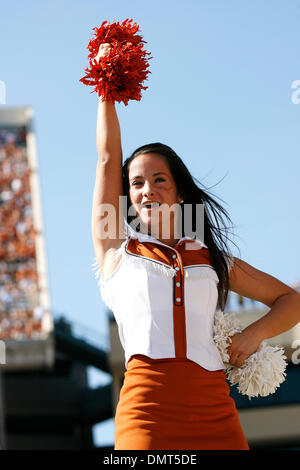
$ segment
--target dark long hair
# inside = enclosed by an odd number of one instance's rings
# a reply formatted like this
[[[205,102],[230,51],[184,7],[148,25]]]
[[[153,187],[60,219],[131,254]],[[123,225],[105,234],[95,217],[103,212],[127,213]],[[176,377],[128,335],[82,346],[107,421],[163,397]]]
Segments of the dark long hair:
[[[194,230],[196,225],[196,204],[203,204],[204,210],[204,242],[209,250],[212,262],[219,278],[218,289],[218,302],[217,307],[224,310],[227,301],[229,286],[229,274],[227,264],[223,253],[232,256],[225,240],[228,240],[228,228],[225,224],[222,215],[232,224],[231,220],[226,210],[210,195],[207,188],[203,189],[198,186],[204,187],[197,179],[193,177],[181,159],[172,148],[164,144],[158,142],[144,145],[136,149],[124,162],[122,167],[123,189],[123,195],[127,197],[127,207],[124,214],[127,223],[130,224],[134,217],[128,215],[128,210],[131,204],[129,192],[129,168],[131,161],[139,155],[152,152],[161,155],[168,165],[177,187],[177,192],[183,196],[182,213],[182,229],[181,233],[185,236],[184,217],[184,204],[191,204],[192,210],[192,230]]]

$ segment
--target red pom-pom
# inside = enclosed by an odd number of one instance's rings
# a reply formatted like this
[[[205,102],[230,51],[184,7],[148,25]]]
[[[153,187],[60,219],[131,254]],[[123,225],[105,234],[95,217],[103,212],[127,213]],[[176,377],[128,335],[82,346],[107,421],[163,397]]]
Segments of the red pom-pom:
[[[149,88],[141,85],[150,72],[146,69],[150,66],[145,56],[149,55],[148,59],[152,58],[150,54],[143,49],[143,43],[142,36],[134,34],[138,31],[139,27],[135,22],[131,25],[132,20],[126,19],[121,25],[119,22],[109,23],[105,20],[99,28],[93,28],[95,31],[95,37],[89,43],[87,47],[89,50],[90,68],[85,68],[86,74],[79,81],[86,85],[94,86],[94,91],[90,93],[97,92],[102,97],[102,101],[119,102],[123,101],[126,107],[130,99],[140,101],[141,97],[141,90]],[[110,43],[112,47],[109,53],[103,55],[98,62],[95,59],[98,53],[100,45],[104,43]]]

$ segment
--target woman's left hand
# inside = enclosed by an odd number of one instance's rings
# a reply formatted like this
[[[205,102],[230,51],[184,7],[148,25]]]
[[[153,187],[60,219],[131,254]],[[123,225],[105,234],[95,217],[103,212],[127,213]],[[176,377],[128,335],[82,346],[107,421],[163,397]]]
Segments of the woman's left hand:
[[[261,332],[254,328],[250,326],[244,329],[241,333],[237,333],[229,338],[233,341],[231,343],[229,339],[226,340],[230,347],[227,348],[227,352],[229,356],[229,362],[234,366],[238,367],[242,367],[247,358],[252,354],[256,352],[264,338],[262,337]]]

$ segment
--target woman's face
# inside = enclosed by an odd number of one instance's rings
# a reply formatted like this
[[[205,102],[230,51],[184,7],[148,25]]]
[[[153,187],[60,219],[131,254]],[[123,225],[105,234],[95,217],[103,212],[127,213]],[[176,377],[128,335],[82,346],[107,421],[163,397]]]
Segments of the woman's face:
[[[157,233],[157,230],[162,230],[162,222],[170,227],[171,234],[174,226],[174,211],[170,211],[170,207],[174,204],[180,204],[183,198],[178,194],[175,182],[171,172],[164,158],[158,154],[152,153],[140,155],[133,159],[129,167],[129,190],[130,200],[135,210],[137,215],[146,226],[148,231],[150,229]],[[160,207],[147,208],[144,204],[151,201],[164,205]]]

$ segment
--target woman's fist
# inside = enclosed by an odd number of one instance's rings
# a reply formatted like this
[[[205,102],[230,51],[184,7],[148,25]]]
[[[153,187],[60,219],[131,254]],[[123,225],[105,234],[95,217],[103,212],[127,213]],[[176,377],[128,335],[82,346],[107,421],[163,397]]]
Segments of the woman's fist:
[[[100,45],[97,56],[95,58],[96,61],[99,62],[99,60],[103,55],[108,54],[112,47],[113,46],[109,43],[102,43],[104,44],[100,44]]]
[[[235,334],[226,340],[228,344],[227,352],[229,356],[229,361],[231,365],[238,367],[242,367],[248,357],[257,351],[260,345],[264,338],[260,329],[258,323],[252,323],[241,332]]]

